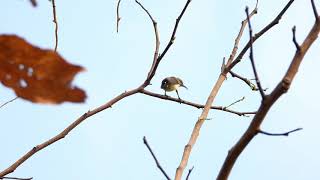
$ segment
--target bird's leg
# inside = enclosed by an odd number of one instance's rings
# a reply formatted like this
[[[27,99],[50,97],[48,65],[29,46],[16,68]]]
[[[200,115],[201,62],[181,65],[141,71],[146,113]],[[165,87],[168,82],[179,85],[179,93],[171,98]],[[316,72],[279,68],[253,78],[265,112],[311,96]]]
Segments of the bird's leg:
[[[180,105],[182,101],[179,95],[178,90],[176,90],[177,96],[178,94],[178,98],[180,102]]]
[[[164,95],[167,96],[166,92],[166,90]]]

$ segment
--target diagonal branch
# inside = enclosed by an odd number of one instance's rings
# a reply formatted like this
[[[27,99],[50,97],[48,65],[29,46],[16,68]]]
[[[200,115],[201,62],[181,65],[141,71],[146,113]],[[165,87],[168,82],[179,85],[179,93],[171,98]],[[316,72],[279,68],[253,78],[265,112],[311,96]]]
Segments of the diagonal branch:
[[[188,180],[190,175],[194,168],[194,166],[190,169],[189,169],[186,179],[187,180]]]
[[[249,39],[250,49],[250,59],[251,63],[255,78],[258,88],[259,91],[262,98],[263,101],[265,99],[265,95],[261,84],[258,75],[255,64],[254,60],[253,51],[253,41],[252,32],[252,28],[250,20],[248,7],[246,7],[245,11],[247,16],[249,31],[250,41]]]
[[[1,105],[0,104],[0,109],[6,105],[14,101],[20,97],[16,97],[6,102]]]
[[[153,158],[156,163],[157,166],[166,178],[167,180],[171,180],[170,178],[160,164],[154,153],[151,148],[150,145],[149,145],[147,140],[145,136],[143,137],[143,141],[146,146],[151,154]]]
[[[233,72],[233,71],[230,70],[229,72],[232,76],[233,77],[237,78],[241,80],[247,84],[251,89],[253,91],[258,91],[258,89],[255,84],[254,84],[248,79],[243,77],[238,74]]]
[[[227,66],[229,66],[234,59],[235,56],[238,50],[238,46],[240,42],[242,36],[245,28],[248,22],[248,19],[247,18],[245,19],[241,22],[241,26],[238,34],[235,40],[233,49],[229,57],[227,62]],[[258,0],[256,1],[256,5],[252,12],[250,13],[249,17],[250,19],[253,15],[257,14],[258,10]],[[226,72],[228,72],[227,70]]]
[[[230,173],[237,159],[241,153],[255,136],[266,115],[272,106],[279,98],[281,96],[288,91],[293,80],[297,73],[301,63],[305,55],[310,47],[314,42],[317,38],[320,31],[320,21],[316,21],[314,25],[305,39],[301,46],[301,51],[296,52],[288,69],[284,77],[278,84],[271,94],[266,96],[265,100],[261,104],[258,111],[251,122],[251,123],[246,131],[235,145],[230,150],[218,175],[217,180],[227,180]]]
[[[207,117],[210,109],[217,94],[222,85],[226,78],[226,73],[227,75],[228,71],[226,68],[225,70],[221,72],[207,99],[206,103],[203,110],[194,127],[189,140],[187,144],[184,149],[181,161],[177,169],[176,168],[175,180],[181,180],[183,172],[187,165],[191,152],[191,151],[197,140],[202,126],[206,119],[208,119]],[[241,26],[240,31],[235,41],[235,44],[231,54],[228,60],[227,65],[229,65],[232,61],[234,56],[237,52],[237,50],[238,44],[242,36],[243,30],[246,24],[246,21],[244,21]],[[252,13],[252,15],[254,14],[256,13]]]

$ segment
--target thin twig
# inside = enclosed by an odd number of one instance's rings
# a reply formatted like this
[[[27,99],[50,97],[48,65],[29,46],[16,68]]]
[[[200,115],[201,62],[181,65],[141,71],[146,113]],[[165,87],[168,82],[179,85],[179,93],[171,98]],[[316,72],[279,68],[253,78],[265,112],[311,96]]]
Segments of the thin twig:
[[[57,51],[58,43],[58,23],[57,19],[56,10],[55,0],[50,0],[52,1],[53,13],[53,19],[54,17],[53,21],[55,25],[55,46],[54,50],[55,52]]]
[[[289,136],[289,134],[294,132],[302,130],[304,128],[296,128],[296,129],[283,133],[270,133],[265,131],[259,130],[256,132],[259,133],[270,136]]]
[[[224,69],[224,73],[227,73],[228,71],[227,66],[228,66],[233,62],[234,58],[237,53],[239,44],[245,28],[247,24],[247,18],[245,19],[241,22],[241,26],[238,34],[235,40],[234,45],[234,46],[231,53],[229,57],[226,65]],[[256,2],[256,3],[255,7],[252,12],[251,12],[249,16],[250,18],[256,14],[258,13],[258,0]]]
[[[10,177],[0,177],[0,179],[7,179],[20,180],[32,180],[33,178],[32,177],[28,178],[24,178]]]
[[[251,90],[256,91],[258,91],[258,89],[255,84],[254,84],[248,79],[243,77],[238,74],[233,72],[233,71],[230,70],[229,72],[232,76],[233,77],[237,78],[241,80],[247,84],[251,89]]]
[[[314,0],[311,0],[312,7],[313,11],[316,21],[319,21],[320,17],[318,15],[317,9],[315,5]]]
[[[300,51],[300,47],[296,39],[296,26],[293,26],[292,30],[293,38],[293,42],[296,47],[296,50],[299,51]]]
[[[1,105],[0,104],[0,109],[6,105],[16,100],[17,99],[19,98],[17,97],[14,98],[6,102]]]
[[[35,6],[36,8],[37,4],[36,0],[30,0],[30,2],[34,8]]]
[[[185,12],[187,8],[191,1],[192,0],[187,0],[186,4],[185,5],[180,14],[176,20],[175,27],[174,25],[173,31],[171,35],[171,37],[167,45],[164,50],[158,57],[154,59],[152,69],[151,68],[148,74],[148,77],[144,83],[149,85],[151,80],[155,74],[155,70],[157,69],[159,64],[163,58],[174,42],[175,38],[176,32],[178,28],[179,23]]]
[[[245,10],[247,17],[249,30],[250,42],[250,58],[252,67],[255,77],[256,82],[260,93],[263,100],[265,99],[265,95],[261,84],[258,75],[255,64],[254,60],[253,51],[253,43],[252,28],[250,20],[248,7],[247,6]]]
[[[188,180],[191,173],[194,168],[194,165],[191,169],[190,168],[186,177],[186,180]]]
[[[140,86],[143,87],[143,88],[149,85],[150,85],[151,80],[153,77],[156,71],[158,65],[155,64],[160,63],[159,58],[159,53],[160,41],[159,34],[157,26],[157,23],[149,12],[141,3],[136,0],[135,2],[146,12],[153,24],[155,35],[156,40],[155,43],[155,48],[152,65],[149,71],[146,79],[142,85]]]
[[[167,180],[171,180],[170,178],[160,164],[151,148],[149,144],[148,143],[148,142],[145,136],[143,137],[143,141],[146,146],[151,154],[153,158],[156,163],[157,166],[166,178]]]
[[[304,41],[301,45],[301,52],[296,52],[286,73],[282,80],[278,84],[271,94],[267,96],[264,102],[261,102],[260,106],[258,110],[246,131],[239,140],[230,150],[218,175],[217,180],[227,180],[230,173],[236,161],[240,155],[250,142],[255,136],[266,115],[269,111],[271,107],[282,95],[288,91],[293,80],[297,73],[301,63],[305,55],[311,46],[315,41],[318,37],[320,30],[320,21],[316,21],[314,25],[307,36]]]
[[[273,27],[277,24],[278,24],[280,20],[285,13],[289,8],[294,1],[295,0],[290,0],[286,5],[276,17],[274,20],[273,20],[261,30],[253,36],[252,40],[253,42],[251,43],[253,43],[258,39],[264,34],[267,32]],[[238,55],[233,62],[229,65],[229,61],[228,64],[228,66],[226,68],[227,73],[230,70],[237,64],[241,61],[244,55],[250,47],[250,39]]]
[[[116,21],[116,30],[118,34],[119,29],[119,25],[121,18],[119,14],[119,9],[121,0],[118,0],[116,11],[117,18]]]
[[[168,96],[151,92],[144,89],[139,92],[141,93],[150,96],[162,99],[176,102],[187,105],[200,109],[200,108],[204,108],[204,105],[191,102],[181,99],[175,98]],[[250,114],[254,114],[257,112],[240,112],[228,109],[226,107],[220,106],[211,106],[211,109],[213,109],[227,112],[235,114],[239,116],[245,116]]]
[[[245,98],[246,97],[242,97],[242,98],[236,101],[225,107],[225,109],[226,109],[234,105],[235,104],[240,102],[244,100]]]

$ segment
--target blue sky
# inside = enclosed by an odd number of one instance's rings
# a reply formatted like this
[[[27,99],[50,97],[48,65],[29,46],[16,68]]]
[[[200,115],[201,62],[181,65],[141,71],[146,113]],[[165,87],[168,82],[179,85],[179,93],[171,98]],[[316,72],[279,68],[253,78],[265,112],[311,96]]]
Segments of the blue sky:
[[[146,15],[134,1],[122,0],[120,12],[122,18],[120,24],[120,32],[116,34],[115,19],[116,1],[56,1],[59,26],[59,42],[58,51],[67,61],[84,66],[87,70],[77,76],[74,83],[87,91],[88,98],[85,104],[65,103],[59,106],[35,104],[19,99],[0,109],[1,136],[2,140],[0,170],[4,169],[33,147],[57,134],[83,113],[100,105],[122,92],[138,86],[145,78],[152,61],[154,45],[154,37],[152,24]],[[139,94],[124,99],[111,108],[88,119],[74,130],[64,139],[36,154],[17,169],[11,176],[50,180],[63,179],[164,179],[142,141],[142,137],[146,136],[164,168],[172,178],[180,161],[184,146],[188,140],[197,117],[201,115],[201,110]],[[277,179],[319,179],[320,156],[316,155],[320,152],[318,110],[320,97],[318,75],[320,44],[318,39],[307,53],[298,74],[289,91],[271,109],[262,126],[263,130],[271,132],[282,132],[300,127],[304,129],[287,137],[272,137],[260,135],[255,138],[240,156],[231,174],[230,179],[258,179],[262,180]],[[174,44],[161,63],[151,85],[147,89],[161,94],[160,83],[163,78],[174,75],[182,78],[190,90],[179,90],[181,98],[193,102],[204,103],[219,74],[222,58],[229,56],[241,22],[245,16],[245,6],[254,7],[255,1],[251,0],[226,2],[213,0],[193,0],[180,24]],[[254,52],[258,71],[263,85],[271,91],[283,76],[295,52],[291,30],[293,25],[297,25],[297,40],[301,43],[314,22],[310,1],[296,0],[278,25],[255,43]],[[217,111],[211,111],[209,117],[213,120],[205,122],[197,142],[192,152],[187,168],[195,167],[190,179],[211,179],[215,178],[228,152],[246,129],[251,119]],[[49,1],[39,1],[37,8],[32,8],[28,1],[16,0],[1,1],[0,22],[0,34],[16,34],[42,48],[54,48],[54,25],[52,21],[52,7]],[[169,39],[177,16],[185,4],[185,0],[153,2],[154,1],[141,1],[158,23],[162,51]],[[231,107],[239,111],[255,111],[260,102],[260,96],[238,80],[229,77],[222,87],[215,101],[215,105],[227,105],[244,96],[246,100]],[[288,1],[269,0],[260,2],[258,13],[252,20],[253,30],[257,32],[274,18]],[[249,78],[254,78],[247,53],[242,61],[234,70]],[[16,97],[12,91],[0,84],[0,104]],[[243,37],[241,45],[248,41],[247,31]],[[317,0],[318,10],[320,5]]]

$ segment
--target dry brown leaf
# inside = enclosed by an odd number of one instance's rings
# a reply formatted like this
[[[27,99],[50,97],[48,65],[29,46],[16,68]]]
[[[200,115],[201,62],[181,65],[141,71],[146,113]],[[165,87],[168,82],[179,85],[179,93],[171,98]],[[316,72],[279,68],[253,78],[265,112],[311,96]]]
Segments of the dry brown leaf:
[[[66,101],[75,102],[84,102],[86,95],[84,91],[79,88],[71,86],[71,83],[75,75],[84,69],[80,66],[74,65],[69,63],[65,60],[57,53],[51,50],[44,50],[30,44],[23,39],[15,35],[0,35],[0,80],[2,84],[13,89],[18,96],[33,102],[42,103],[49,103],[58,104]]]

